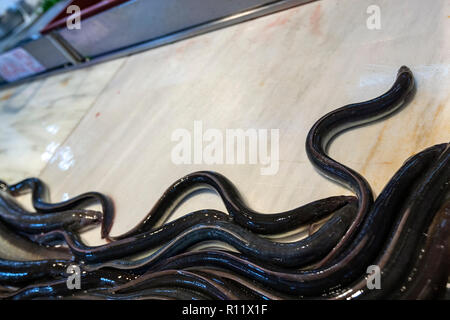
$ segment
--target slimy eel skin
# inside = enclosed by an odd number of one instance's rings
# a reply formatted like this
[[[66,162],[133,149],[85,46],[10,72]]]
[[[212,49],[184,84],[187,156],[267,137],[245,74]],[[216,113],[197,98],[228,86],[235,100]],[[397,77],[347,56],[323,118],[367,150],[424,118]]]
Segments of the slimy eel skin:
[[[389,180],[375,200],[367,180],[355,170],[331,158],[327,152],[331,141],[345,130],[382,119],[400,110],[414,96],[415,84],[412,72],[403,65],[398,71],[394,84],[387,92],[371,100],[344,106],[321,117],[311,128],[306,139],[306,152],[310,161],[321,173],[354,192],[355,196],[336,196],[314,201],[281,213],[260,213],[250,208],[233,183],[220,173],[209,171],[192,172],[170,185],[142,221],[129,231],[117,236],[110,235],[115,212],[111,198],[97,192],[88,192],[59,203],[49,203],[47,186],[36,177],[10,185],[0,181],[0,299],[85,299],[118,300],[135,299],[324,299],[328,300],[375,299],[423,299],[438,298],[443,295],[450,270],[450,143],[435,144],[408,158]],[[215,191],[225,205],[226,212],[206,208],[185,215],[171,222],[166,222],[174,207],[190,193],[199,188],[207,188]],[[319,229],[301,240],[284,243],[274,237],[324,219]],[[84,244],[80,232],[101,222],[101,236],[111,242],[96,247]],[[67,286],[67,267],[73,264],[80,266],[82,290],[70,290]],[[381,288],[368,287],[368,266],[376,266],[380,270]],[[212,240],[222,242],[232,247],[235,251],[192,248]],[[36,212],[27,212],[13,198],[31,192],[32,204]],[[102,212],[85,209],[92,202],[101,203]]]

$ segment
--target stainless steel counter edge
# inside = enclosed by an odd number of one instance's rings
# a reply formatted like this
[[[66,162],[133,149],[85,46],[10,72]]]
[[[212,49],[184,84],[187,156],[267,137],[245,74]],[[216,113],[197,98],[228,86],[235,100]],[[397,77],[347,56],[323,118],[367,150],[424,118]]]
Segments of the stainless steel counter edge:
[[[87,58],[83,63],[73,63],[69,66],[65,66],[34,75],[14,82],[0,82],[0,89],[4,89],[28,82],[43,78],[48,76],[70,71],[91,66],[103,62],[122,57],[127,56],[147,50],[165,45],[206,33],[263,16],[307,3],[316,0],[279,0],[259,7],[202,24],[179,31],[132,46],[103,54],[91,59]],[[67,48],[67,44],[60,44]],[[56,38],[52,38],[53,43]]]

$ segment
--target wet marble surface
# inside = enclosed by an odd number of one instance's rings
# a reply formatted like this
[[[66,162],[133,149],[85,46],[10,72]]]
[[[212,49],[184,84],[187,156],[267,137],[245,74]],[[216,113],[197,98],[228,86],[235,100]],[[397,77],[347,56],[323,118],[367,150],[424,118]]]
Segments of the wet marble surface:
[[[309,162],[304,150],[304,143],[308,130],[320,116],[338,107],[378,96],[390,87],[400,66],[407,64],[415,74],[418,89],[414,100],[402,111],[385,121],[348,132],[335,140],[329,151],[333,157],[364,174],[377,194],[394,173],[408,157],[431,145],[450,140],[450,104],[450,25],[448,1],[328,0],[309,4],[126,58],[79,73],[63,75],[21,88],[22,92],[0,102],[0,119],[6,119],[0,143],[2,173],[11,180],[40,173],[40,177],[51,186],[52,198],[56,200],[90,190],[96,190],[110,195],[114,199],[117,212],[112,234],[116,235],[126,231],[138,223],[170,184],[187,173],[198,170],[213,170],[223,173],[233,181],[254,209],[263,212],[284,211],[319,198],[350,192],[318,175]],[[279,171],[274,175],[261,176],[259,165],[246,164],[236,165],[201,164],[177,165],[170,159],[174,145],[171,136],[179,128],[193,132],[194,121],[200,121],[207,128],[221,130],[241,128],[279,129]],[[225,209],[214,193],[203,193],[180,206],[174,216],[203,208]],[[375,4],[381,8],[381,30],[367,29],[367,7]],[[84,235],[89,242],[98,243],[99,230],[93,230]],[[72,77],[65,88],[61,84],[66,77]],[[109,76],[101,76],[94,70],[104,70]],[[80,85],[89,91],[84,97]],[[93,85],[84,86],[88,78]],[[61,118],[62,109],[68,113]]]
[[[11,183],[29,176],[38,176],[48,162],[56,165],[63,170],[70,168],[74,160],[68,147],[59,147],[73,130],[123,63],[122,59],[90,68],[55,76],[8,89],[0,91],[0,171],[3,180]]]

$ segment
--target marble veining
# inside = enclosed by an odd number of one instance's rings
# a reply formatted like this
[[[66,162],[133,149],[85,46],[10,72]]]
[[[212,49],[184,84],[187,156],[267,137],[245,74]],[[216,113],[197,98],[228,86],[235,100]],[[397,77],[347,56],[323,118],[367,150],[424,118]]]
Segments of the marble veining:
[[[79,70],[75,72],[63,74],[21,85],[0,92],[0,170],[2,177],[5,181],[13,182],[29,176],[37,176],[48,162],[57,165],[61,170],[66,171],[72,166],[75,160],[69,146],[60,146],[76,126],[95,101],[97,97],[114,75],[117,70],[122,64],[124,60],[117,60],[91,68]]]
[[[16,95],[14,90],[1,92],[0,121],[7,124],[1,127],[0,162],[5,181],[14,180],[41,172],[40,177],[50,185],[53,199],[60,199],[66,194],[71,196],[90,190],[97,190],[111,196],[115,202],[117,213],[112,235],[123,233],[137,224],[172,181],[193,171],[215,170],[229,177],[245,195],[250,206],[261,212],[283,211],[318,198],[349,192],[320,176],[308,161],[303,146],[308,130],[318,117],[339,106],[372,98],[387,90],[393,81],[393,75],[401,65],[410,66],[417,82],[417,92],[412,104],[388,120],[340,135],[330,148],[330,155],[360,172],[378,194],[389,179],[408,157],[431,145],[448,141],[450,133],[450,78],[448,72],[450,64],[450,28],[448,16],[449,1],[329,0],[315,2],[105,64],[93,67],[89,78],[84,71],[54,77],[22,87],[23,92]],[[195,120],[202,120],[205,127],[223,130],[230,128],[280,129],[280,166],[277,175],[261,176],[257,165],[175,165],[170,158],[173,145],[170,139],[173,131],[179,128],[191,128]],[[189,202],[181,204],[173,217],[202,208],[225,209],[213,193],[202,193]],[[379,5],[381,12],[381,30],[368,30],[366,23],[368,16],[366,10],[369,5]],[[99,230],[92,230],[85,235],[88,243],[98,243]],[[70,150],[71,156],[67,158],[58,154],[58,150]],[[14,106],[7,103],[16,98]]]

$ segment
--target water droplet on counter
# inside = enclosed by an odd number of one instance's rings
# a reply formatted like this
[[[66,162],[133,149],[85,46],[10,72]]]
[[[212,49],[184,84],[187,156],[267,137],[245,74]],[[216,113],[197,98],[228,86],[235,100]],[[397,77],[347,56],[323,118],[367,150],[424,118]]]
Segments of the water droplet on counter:
[[[51,142],[51,143],[47,145],[45,152],[41,155],[41,160],[44,162],[49,162],[54,154],[59,145],[59,143],[55,142]]]
[[[59,125],[53,124],[52,125],[48,125],[46,128],[46,131],[54,135],[58,132],[60,128]]]
[[[69,169],[74,165],[75,161],[74,156],[70,147],[66,146],[59,149],[56,154],[59,159],[58,167],[63,171],[65,171]]]

